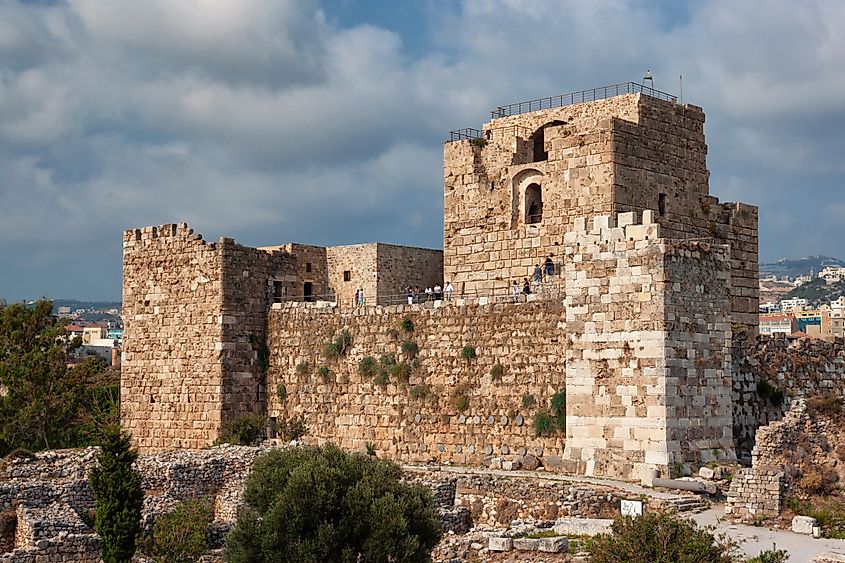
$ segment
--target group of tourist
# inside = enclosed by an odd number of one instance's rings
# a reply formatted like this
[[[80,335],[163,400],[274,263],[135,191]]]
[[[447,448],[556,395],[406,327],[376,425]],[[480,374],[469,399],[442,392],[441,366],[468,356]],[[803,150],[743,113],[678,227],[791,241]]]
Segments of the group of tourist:
[[[448,302],[452,299],[453,287],[451,281],[447,281],[445,287],[441,287],[438,283],[433,286],[427,286],[424,290],[417,286],[410,286],[406,287],[407,303],[409,304],[420,303],[430,301],[439,301],[445,298]]]
[[[528,295],[534,292],[538,286],[544,282],[549,282],[555,273],[555,264],[553,258],[553,253],[546,256],[541,268],[539,263],[534,266],[530,281],[528,277],[524,278],[521,285],[518,280],[514,280],[511,289],[511,294],[514,299],[518,299],[522,295]]]

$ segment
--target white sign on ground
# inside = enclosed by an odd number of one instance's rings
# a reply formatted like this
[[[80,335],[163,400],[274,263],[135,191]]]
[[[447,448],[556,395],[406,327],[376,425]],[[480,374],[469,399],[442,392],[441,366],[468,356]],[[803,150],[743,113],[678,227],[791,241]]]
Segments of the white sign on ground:
[[[643,502],[638,500],[627,500],[623,499],[621,502],[621,516],[630,516],[635,517],[643,515]]]

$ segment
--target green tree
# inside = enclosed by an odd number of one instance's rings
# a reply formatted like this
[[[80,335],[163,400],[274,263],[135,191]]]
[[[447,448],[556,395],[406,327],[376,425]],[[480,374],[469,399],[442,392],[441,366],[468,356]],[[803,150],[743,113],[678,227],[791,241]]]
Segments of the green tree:
[[[158,563],[194,563],[207,549],[206,532],[214,513],[212,503],[207,499],[187,499],[176,506],[173,511],[158,518],[149,533],[145,534],[140,545],[140,550],[148,557]]]
[[[710,528],[700,528],[692,521],[676,518],[667,514],[647,513],[638,517],[618,517],[612,525],[612,535],[599,535],[587,545],[591,563],[732,563],[735,546],[728,541],[714,536]]]
[[[125,563],[130,561],[135,551],[136,541],[140,531],[140,523],[143,494],[141,487],[141,476],[132,466],[137,458],[137,451],[131,447],[130,436],[113,425],[104,430],[96,465],[90,470],[89,481],[94,494],[96,511],[96,528],[101,540],[102,556],[105,563]]]
[[[16,448],[35,450],[79,445],[77,422],[85,403],[86,388],[93,373],[102,369],[101,365],[86,364],[81,368],[67,369],[68,355],[80,343],[69,340],[60,320],[52,316],[52,303],[42,299],[30,307],[20,304],[7,305],[0,301],[0,456]]]
[[[393,463],[358,453],[346,453],[329,443],[322,447],[300,447],[271,451],[258,459],[247,482],[244,499],[247,505],[238,516],[237,525],[227,538],[225,561],[229,563],[296,562],[421,562],[430,561],[430,552],[441,536],[439,519],[434,509],[431,492],[423,486],[400,483],[400,468]]]

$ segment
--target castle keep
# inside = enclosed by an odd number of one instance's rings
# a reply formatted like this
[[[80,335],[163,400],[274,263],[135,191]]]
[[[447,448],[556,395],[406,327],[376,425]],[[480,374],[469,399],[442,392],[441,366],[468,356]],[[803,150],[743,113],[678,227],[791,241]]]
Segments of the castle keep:
[[[303,415],[308,427],[305,441],[331,440],[349,449],[371,444],[382,455],[405,462],[501,463],[531,452],[550,470],[631,479],[682,464],[694,465],[735,457],[731,388],[731,329],[743,325],[753,334],[757,320],[757,208],[719,201],[709,195],[703,110],[637,84],[627,84],[497,108],[483,129],[455,131],[444,149],[444,252],[379,244],[327,248],[295,244],[248,249],[227,238],[209,244],[183,224],[130,230],[124,234],[124,344],[121,386],[121,418],[141,451],[209,447],[223,423],[249,411],[269,417],[268,434],[291,417]],[[453,282],[453,299],[408,304],[403,295],[406,285],[441,285]],[[555,271],[518,299],[510,296],[509,285],[525,278],[551,254]],[[329,354],[324,349],[342,335],[352,342]],[[363,289],[364,305],[353,299]]]

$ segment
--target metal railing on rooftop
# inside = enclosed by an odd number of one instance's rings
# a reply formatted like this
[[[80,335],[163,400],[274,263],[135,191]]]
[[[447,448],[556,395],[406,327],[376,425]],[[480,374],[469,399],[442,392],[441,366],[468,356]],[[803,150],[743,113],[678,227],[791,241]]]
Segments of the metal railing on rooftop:
[[[481,130],[473,128],[465,128],[457,130],[450,131],[450,138],[448,142],[463,140],[470,139],[468,140],[476,139],[480,139],[484,138],[484,134]]]
[[[655,98],[675,103],[677,102],[677,97],[668,93],[664,92],[632,82],[622,83],[549,97],[536,99],[497,107],[491,111],[491,118],[495,119],[535,111],[594,101],[627,94],[640,93]]]

